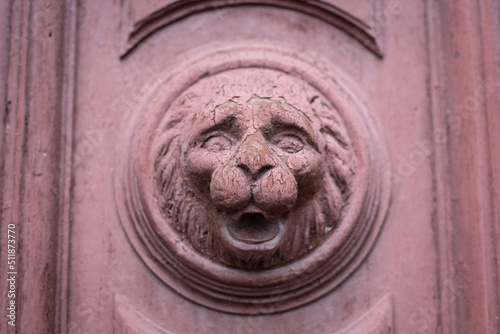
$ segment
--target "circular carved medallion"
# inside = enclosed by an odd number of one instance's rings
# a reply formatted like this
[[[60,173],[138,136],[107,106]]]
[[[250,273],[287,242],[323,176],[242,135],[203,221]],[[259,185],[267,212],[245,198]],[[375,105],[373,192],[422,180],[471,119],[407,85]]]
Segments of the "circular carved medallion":
[[[296,307],[317,298],[337,286],[358,266],[372,246],[380,230],[390,195],[381,180],[379,140],[368,118],[366,109],[343,82],[340,73],[310,63],[288,50],[255,45],[224,48],[201,55],[182,64],[141,104],[139,119],[133,129],[124,166],[115,175],[117,204],[122,224],[133,246],[149,268],[163,281],[182,295],[198,303],[222,311],[241,314],[272,313]]]

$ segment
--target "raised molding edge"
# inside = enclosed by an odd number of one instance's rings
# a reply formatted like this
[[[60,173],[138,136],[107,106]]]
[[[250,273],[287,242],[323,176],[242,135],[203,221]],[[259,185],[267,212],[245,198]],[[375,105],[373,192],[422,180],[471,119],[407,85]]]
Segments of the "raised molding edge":
[[[437,299],[440,307],[438,318],[441,333],[500,333],[499,310],[499,269],[497,261],[500,252],[497,242],[499,238],[500,172],[499,168],[500,156],[500,129],[499,74],[498,70],[500,33],[498,0],[460,0],[449,2],[426,0],[427,12],[427,35],[429,55],[429,91],[431,98],[429,109],[432,121],[431,128],[446,134],[446,138],[441,142],[434,141],[434,158],[436,202],[434,221],[438,259],[437,283],[439,288]]]
[[[1,146],[0,200],[1,210],[0,228],[2,237],[7,235],[7,225],[13,221],[16,225],[16,327],[8,325],[5,317],[0,323],[0,333],[64,333],[67,310],[68,240],[69,230],[72,138],[73,120],[73,96],[75,73],[76,23],[76,0],[49,3],[41,0],[28,1],[9,1],[7,5],[8,11],[0,19],[8,21],[6,59],[5,101],[2,101]],[[0,243],[0,257],[7,260],[7,238],[1,238]],[[0,294],[5,297],[7,290],[7,281],[3,278],[0,283]],[[9,268],[2,263],[0,267],[1,277],[6,277]],[[5,311],[8,298],[2,298],[0,303]]]
[[[374,30],[370,25],[338,7],[320,0],[311,0],[307,1],[299,0],[284,1],[278,0],[178,0],[164,6],[145,17],[134,22],[130,21],[130,0],[125,0],[122,6],[120,29],[121,38],[120,45],[120,58],[124,58],[145,39],[162,28],[191,15],[210,10],[246,5],[254,5],[275,7],[292,10],[312,16],[340,29],[358,41],[379,58],[383,58],[383,48]]]
[[[114,301],[113,328],[113,334],[139,334],[143,333],[154,334],[175,334],[164,329],[145,316],[133,307],[131,303],[121,296],[115,296]]]
[[[387,294],[368,310],[363,313],[359,318],[342,330],[334,332],[336,334],[353,334],[357,333],[370,334],[394,334],[394,312],[393,299],[391,294]],[[114,302],[114,323],[113,334],[138,334],[142,333],[157,334],[175,334],[163,328],[159,325],[134,308],[132,303],[120,295],[115,295]]]
[[[58,233],[58,280],[56,318],[58,333],[65,333],[71,331],[68,327],[69,311],[69,284],[70,252],[70,231],[72,218],[71,213],[73,168],[74,126],[74,114],[76,99],[77,56],[78,4],[78,0],[66,0],[64,31],[64,69],[63,78],[64,86],[61,93],[62,105],[61,115],[62,149],[59,168],[55,168],[60,174],[60,187],[61,191]]]
[[[356,333],[371,334],[391,334],[395,333],[394,327],[393,306],[392,294],[388,294],[383,297],[364,314],[353,323],[346,328],[334,334],[352,334]]]

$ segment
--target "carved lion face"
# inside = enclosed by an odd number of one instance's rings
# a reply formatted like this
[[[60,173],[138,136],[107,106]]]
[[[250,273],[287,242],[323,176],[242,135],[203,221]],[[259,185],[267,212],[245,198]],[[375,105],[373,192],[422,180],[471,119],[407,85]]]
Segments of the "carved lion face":
[[[176,106],[185,112],[170,123],[175,130],[169,130],[170,135],[163,140],[156,163],[158,173],[156,179],[160,189],[162,208],[179,232],[201,253],[210,257],[215,261],[239,268],[265,268],[289,262],[300,257],[318,246],[329,232],[333,230],[342,213],[342,208],[349,195],[349,177],[354,171],[348,148],[349,143],[336,119],[322,117],[320,104],[314,103],[318,96],[308,99],[309,104],[295,106],[287,102],[287,97],[274,93],[270,98],[259,95],[249,86],[239,86],[241,93],[237,96],[238,87],[234,87],[223,94],[219,94],[217,103],[213,100],[203,101],[203,93],[206,89],[207,83],[203,89],[184,94]],[[213,82],[212,87],[220,87]]]

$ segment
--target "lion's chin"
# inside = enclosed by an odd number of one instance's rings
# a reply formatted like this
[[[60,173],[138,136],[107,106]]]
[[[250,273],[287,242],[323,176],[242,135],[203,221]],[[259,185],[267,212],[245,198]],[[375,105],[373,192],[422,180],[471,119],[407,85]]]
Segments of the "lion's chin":
[[[248,251],[267,252],[275,250],[279,245],[284,233],[285,227],[285,219],[281,218],[272,220],[267,220],[262,213],[243,213],[237,221],[225,213],[221,214],[219,219],[222,239],[226,242],[228,247],[234,251]]]

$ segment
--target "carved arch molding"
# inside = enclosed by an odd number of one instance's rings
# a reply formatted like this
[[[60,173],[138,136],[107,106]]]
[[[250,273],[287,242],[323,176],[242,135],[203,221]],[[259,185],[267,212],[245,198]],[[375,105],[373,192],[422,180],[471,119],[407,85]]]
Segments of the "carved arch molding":
[[[349,276],[367,256],[380,232],[389,203],[390,187],[382,178],[382,162],[385,156],[384,146],[370,118],[370,108],[340,69],[291,48],[261,41],[243,41],[232,45],[214,43],[179,63],[161,79],[155,89],[138,104],[136,118],[123,134],[130,147],[116,162],[114,179],[116,203],[122,225],[137,254],[158,278],[180,294],[197,303],[221,311],[239,314],[262,314],[280,312],[303,305],[331,291]],[[173,20],[164,13],[193,12],[211,9],[217,3],[207,2],[200,10],[198,2],[189,2],[185,7],[173,2],[173,10],[162,9],[135,25],[122,57],[149,35]],[[288,6],[308,9],[309,14],[324,6],[330,9],[328,17],[337,29],[354,25],[368,37],[369,29],[336,7],[320,2],[290,1]],[[347,28],[348,33],[376,54],[380,55],[374,38],[364,39]],[[262,1],[262,5],[275,5],[280,2]]]

